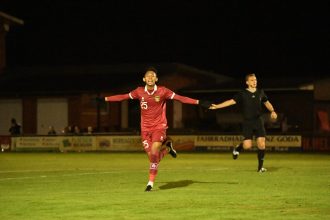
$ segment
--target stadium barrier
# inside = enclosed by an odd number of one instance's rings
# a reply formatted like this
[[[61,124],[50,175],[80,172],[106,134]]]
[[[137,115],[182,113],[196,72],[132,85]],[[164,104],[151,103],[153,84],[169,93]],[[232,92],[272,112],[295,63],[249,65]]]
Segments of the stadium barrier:
[[[330,152],[330,134],[317,134],[315,135],[309,135],[303,136],[302,141],[302,147],[303,151],[308,152]]]
[[[0,138],[0,144],[1,152],[8,151],[12,150],[11,149],[11,137],[7,135],[1,135]]]
[[[13,151],[59,151],[64,152],[107,151],[143,151],[141,140],[139,135],[85,135],[81,136],[23,136],[11,137],[10,144],[10,149]],[[239,135],[170,135],[174,142],[175,148],[180,151],[225,151],[230,149],[242,141],[243,137]],[[303,139],[301,135],[269,135],[267,138],[267,150],[280,151],[300,151],[302,148],[302,141]],[[257,146],[255,142],[253,146]]]

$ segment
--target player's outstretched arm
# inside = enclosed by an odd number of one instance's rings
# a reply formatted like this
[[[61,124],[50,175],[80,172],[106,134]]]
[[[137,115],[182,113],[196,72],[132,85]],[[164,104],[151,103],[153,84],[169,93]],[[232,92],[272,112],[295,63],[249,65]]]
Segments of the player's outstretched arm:
[[[194,99],[184,96],[180,96],[182,95],[175,94],[175,97],[174,95],[173,99],[181,102],[187,104],[193,104],[197,105],[199,102],[199,100]]]
[[[229,99],[231,100],[228,100],[218,104],[212,104],[209,109],[214,109],[212,110],[216,109],[223,108],[236,104],[236,101],[233,99]]]
[[[193,104],[202,106],[204,108],[210,108],[210,107],[212,103],[211,101],[205,100],[199,100],[191,98],[184,96],[180,96],[182,95],[175,94],[174,98],[173,99],[181,102],[187,104]]]
[[[130,99],[130,98],[129,94],[118,94],[120,95],[116,95],[104,97],[104,100],[110,102],[121,101],[125,100]]]

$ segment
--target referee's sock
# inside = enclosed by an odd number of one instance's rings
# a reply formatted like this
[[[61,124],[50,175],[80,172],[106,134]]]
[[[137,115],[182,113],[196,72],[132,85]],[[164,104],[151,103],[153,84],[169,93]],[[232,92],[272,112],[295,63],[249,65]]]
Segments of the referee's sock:
[[[264,158],[265,154],[265,150],[263,149],[264,150],[258,149],[258,172],[263,166]]]
[[[236,146],[235,150],[239,152],[241,152],[243,149],[243,143],[242,142],[237,146]]]

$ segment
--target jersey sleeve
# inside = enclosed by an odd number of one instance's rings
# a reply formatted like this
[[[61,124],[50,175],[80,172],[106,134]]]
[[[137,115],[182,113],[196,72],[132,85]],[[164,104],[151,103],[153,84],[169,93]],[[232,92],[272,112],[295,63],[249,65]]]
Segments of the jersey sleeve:
[[[139,92],[137,87],[136,89],[132,91],[128,94],[130,99],[139,99]]]
[[[268,98],[264,91],[265,90],[261,90],[261,95],[260,93],[261,97],[261,100],[263,103],[268,101]]]
[[[113,102],[117,101],[121,101],[126,100],[130,98],[129,94],[121,94],[117,95],[109,96],[105,97],[105,101]]]
[[[110,96],[105,97],[105,101],[110,101],[108,102],[115,101],[121,101],[129,99],[137,99],[138,97],[138,89],[136,89],[126,94],[122,94]]]
[[[175,93],[169,89],[165,87],[163,87],[164,91],[164,95],[165,99],[173,99],[173,98],[175,95]]]
[[[233,100],[237,103],[241,103],[242,99],[242,92],[240,92],[242,91],[238,92],[233,96]]]
[[[163,88],[165,89],[165,95],[166,99],[173,99],[181,102],[187,104],[193,104],[197,105],[198,104],[198,100],[194,99],[184,96],[179,95],[167,88]]]
[[[173,99],[181,102],[187,104],[193,104],[197,105],[198,104],[198,100],[194,99],[184,96],[179,95],[174,93],[174,95]]]

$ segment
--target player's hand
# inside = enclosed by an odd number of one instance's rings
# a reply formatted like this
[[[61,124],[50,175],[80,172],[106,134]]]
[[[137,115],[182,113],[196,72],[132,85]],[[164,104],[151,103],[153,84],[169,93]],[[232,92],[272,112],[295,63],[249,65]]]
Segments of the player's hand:
[[[209,109],[212,104],[212,102],[208,100],[199,100],[199,104],[201,107]]]
[[[106,97],[97,97],[95,98],[96,102],[102,102],[106,101],[105,98]]]

